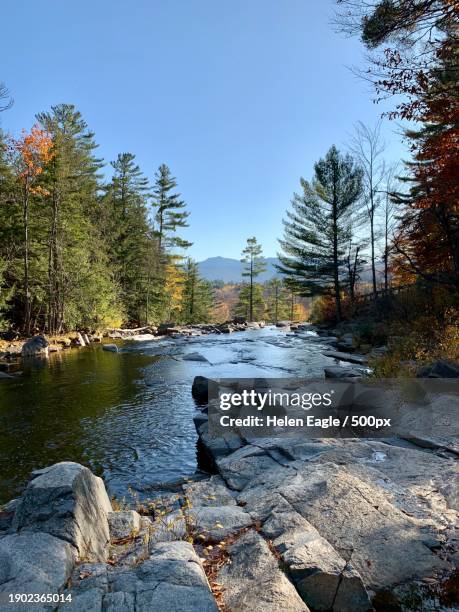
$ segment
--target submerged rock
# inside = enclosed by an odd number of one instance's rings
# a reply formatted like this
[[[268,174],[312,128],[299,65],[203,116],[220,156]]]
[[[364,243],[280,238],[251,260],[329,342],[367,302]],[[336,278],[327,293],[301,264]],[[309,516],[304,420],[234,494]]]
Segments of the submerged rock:
[[[117,345],[113,344],[103,344],[102,346],[103,350],[109,352],[113,352],[117,353],[119,352],[119,348]]]
[[[197,352],[192,352],[194,353],[190,353],[183,355],[182,359],[186,361],[194,361],[198,362],[209,363],[207,359],[204,356]]]

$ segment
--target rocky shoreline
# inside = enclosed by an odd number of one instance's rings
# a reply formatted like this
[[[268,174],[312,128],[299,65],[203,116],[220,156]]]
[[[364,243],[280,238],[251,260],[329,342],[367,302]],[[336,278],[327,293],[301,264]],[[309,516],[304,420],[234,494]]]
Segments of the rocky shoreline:
[[[95,343],[102,343],[104,339],[109,339],[127,341],[146,341],[159,340],[165,337],[177,338],[199,336],[209,334],[227,334],[249,330],[260,329],[265,326],[265,322],[247,322],[243,317],[237,317],[229,321],[219,324],[176,325],[172,323],[168,323],[157,326],[148,326],[139,328],[119,329],[109,329],[102,332],[94,332],[80,331],[49,337],[42,334],[38,334],[27,339],[0,340],[0,379],[14,378],[20,371],[21,358],[47,358],[50,354],[70,349],[87,347]],[[104,348],[109,351],[118,352],[117,344],[103,344]]]
[[[180,611],[200,612],[219,610],[364,612],[370,610],[453,610],[457,604],[457,567],[459,559],[457,446],[445,444],[426,448],[397,440],[263,438],[249,439],[233,434],[217,440],[208,436],[206,399],[208,379],[196,377],[192,391],[198,405],[195,420],[199,441],[216,473],[203,480],[185,483],[177,495],[128,508],[109,500],[102,480],[80,465],[66,461],[35,472],[21,497],[0,510],[0,593],[60,593],[63,602],[36,604],[38,610],[150,611]],[[0,611],[13,609],[1,599]],[[14,609],[26,609],[28,604],[14,604]]]

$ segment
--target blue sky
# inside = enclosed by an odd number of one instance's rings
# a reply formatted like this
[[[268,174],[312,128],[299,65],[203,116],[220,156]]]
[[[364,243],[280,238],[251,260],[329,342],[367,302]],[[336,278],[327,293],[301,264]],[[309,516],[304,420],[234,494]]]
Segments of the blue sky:
[[[96,135],[100,154],[108,163],[120,152],[134,152],[142,169],[151,178],[161,162],[169,164],[191,213],[186,238],[195,243],[189,253],[198,260],[217,255],[238,258],[248,236],[257,235],[266,256],[275,256],[282,229],[281,220],[301,176],[310,178],[314,162],[333,144],[344,149],[354,123],[359,119],[372,125],[385,107],[373,104],[369,85],[355,78],[348,66],[363,65],[363,50],[360,42],[335,33],[330,22],[335,2],[330,0],[82,0],[78,2],[2,0],[1,77],[16,99],[13,108],[2,116],[2,128],[15,133],[34,124],[34,114],[60,102],[75,103]],[[388,160],[398,160],[407,156],[395,124],[386,121],[383,128]]]

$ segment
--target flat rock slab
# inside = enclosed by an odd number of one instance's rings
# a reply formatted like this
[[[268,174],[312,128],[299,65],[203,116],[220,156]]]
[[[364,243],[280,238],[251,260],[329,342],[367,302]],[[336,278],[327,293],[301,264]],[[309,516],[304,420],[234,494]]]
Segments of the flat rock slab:
[[[329,366],[324,368],[325,378],[334,379],[338,379],[361,378],[366,374],[365,370],[352,367],[333,366]]]
[[[248,445],[239,449],[227,456],[216,460],[219,471],[230,488],[241,491],[254,477],[267,471],[277,470],[279,466],[278,462],[274,459],[263,449],[253,445]]]
[[[262,528],[264,533],[278,534],[272,544],[279,552],[290,573],[297,589],[304,601],[315,610],[333,610],[337,612],[366,612],[372,609],[368,594],[359,575],[318,532],[312,525],[296,512],[288,512],[278,514],[274,512]]]
[[[236,533],[240,530],[251,525],[253,522],[250,515],[241,508],[237,506],[226,506],[208,507],[193,508],[187,511],[188,520],[196,534],[204,536],[206,541],[217,542],[225,538],[229,535]]]
[[[56,593],[62,590],[71,574],[74,565],[76,550],[68,543],[46,533],[25,533],[6,535],[0,539],[0,593],[32,593],[49,594]],[[31,608],[31,604],[4,605],[0,602],[0,611],[27,610]],[[45,606],[35,605],[34,610],[42,610]]]
[[[79,567],[79,575],[85,577],[79,580],[77,576],[72,582],[72,589],[65,594],[71,593],[74,605],[71,609],[65,602],[58,610],[86,611],[140,612],[217,612],[217,607],[199,559],[191,544],[183,541],[157,543],[152,547],[149,559],[129,569],[101,564],[85,564]]]
[[[209,479],[184,485],[183,488],[185,495],[192,508],[211,506],[235,506],[236,502],[235,497],[225,485],[223,479],[219,476],[211,476]]]
[[[341,361],[345,361],[356,364],[361,365],[365,365],[368,363],[368,359],[362,355],[353,354],[337,351],[326,351],[322,353],[324,356],[336,359]]]
[[[239,500],[246,503],[245,509],[261,516],[268,516],[276,507],[275,502],[277,493],[281,511],[285,511],[288,506],[308,521],[326,539],[342,558],[351,563],[361,576],[366,588],[377,590],[392,588],[397,584],[418,579],[430,578],[451,567],[431,551],[423,542],[425,534],[421,528],[426,524],[409,516],[399,508],[394,497],[376,483],[382,476],[367,467],[367,480],[361,479],[365,468],[361,466],[359,475],[352,474],[346,467],[326,462],[306,465],[293,472],[266,474],[254,480],[239,496]],[[267,508],[263,508],[263,496],[265,496]],[[317,461],[326,461],[322,455]]]
[[[148,333],[144,333],[146,334],[137,334],[130,337],[127,339],[129,340],[137,342],[142,342],[159,340],[160,338],[161,337]]]
[[[230,555],[231,563],[224,566],[217,575],[217,582],[223,586],[223,601],[228,610],[258,612],[308,612],[309,609],[285,574],[279,567],[278,561],[271,552],[265,540],[256,531],[248,531],[239,538],[227,549]]]

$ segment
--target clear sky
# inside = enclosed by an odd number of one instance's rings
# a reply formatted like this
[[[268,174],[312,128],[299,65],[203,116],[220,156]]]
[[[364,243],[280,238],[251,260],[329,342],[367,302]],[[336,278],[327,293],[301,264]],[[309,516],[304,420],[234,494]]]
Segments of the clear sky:
[[[95,133],[101,155],[108,163],[120,152],[134,152],[141,167],[150,178],[161,162],[169,164],[191,213],[186,238],[195,243],[189,253],[198,260],[217,255],[238,258],[248,236],[257,235],[266,256],[275,256],[282,231],[281,220],[301,176],[310,178],[313,165],[333,143],[344,149],[355,120],[373,124],[385,107],[373,105],[369,86],[352,75],[348,66],[363,65],[363,49],[359,41],[335,33],[330,22],[335,0],[83,0],[77,2],[53,0],[3,0],[1,5],[0,76],[15,97],[14,107],[2,115],[2,128],[15,133],[34,124],[34,114],[60,102],[74,103]],[[406,155],[396,125],[386,121],[384,128],[388,160],[398,160]]]

